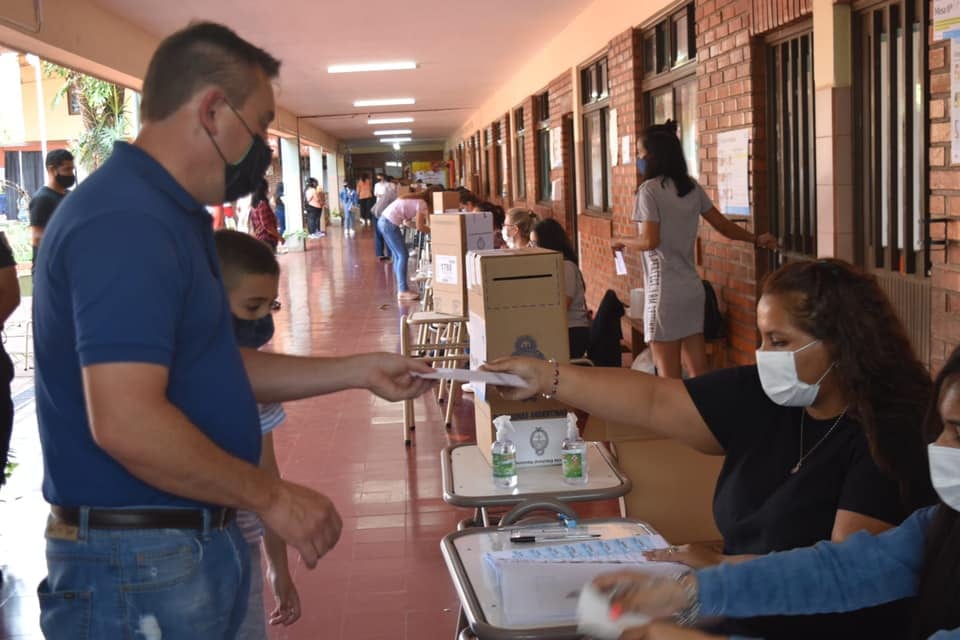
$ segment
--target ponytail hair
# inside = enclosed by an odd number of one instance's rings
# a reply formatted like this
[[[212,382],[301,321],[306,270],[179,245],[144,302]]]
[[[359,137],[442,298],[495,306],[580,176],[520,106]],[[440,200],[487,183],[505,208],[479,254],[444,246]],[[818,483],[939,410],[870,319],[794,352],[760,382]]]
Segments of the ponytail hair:
[[[511,208],[506,215],[506,222],[517,227],[520,233],[521,237],[528,241],[535,226],[540,219],[532,210],[523,208]]]

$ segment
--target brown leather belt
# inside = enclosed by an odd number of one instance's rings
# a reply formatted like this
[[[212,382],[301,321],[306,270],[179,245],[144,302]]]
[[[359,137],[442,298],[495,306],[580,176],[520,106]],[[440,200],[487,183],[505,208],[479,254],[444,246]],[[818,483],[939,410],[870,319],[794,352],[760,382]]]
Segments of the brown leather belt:
[[[191,529],[204,530],[204,509],[111,509],[91,508],[89,511],[88,526],[93,529]],[[233,521],[237,510],[230,508],[217,508],[210,511],[210,529],[222,530]],[[69,525],[80,526],[80,509],[76,508],[51,505],[51,513],[59,520]]]

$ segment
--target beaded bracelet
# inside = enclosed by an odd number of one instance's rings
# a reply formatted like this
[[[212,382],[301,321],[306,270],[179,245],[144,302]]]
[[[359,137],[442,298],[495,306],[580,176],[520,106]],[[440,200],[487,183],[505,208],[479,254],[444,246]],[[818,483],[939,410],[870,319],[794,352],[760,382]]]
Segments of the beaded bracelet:
[[[549,393],[542,393],[543,398],[550,400],[554,398],[558,392],[559,378],[559,366],[557,360],[551,358],[548,362],[553,366],[553,380],[551,389]]]

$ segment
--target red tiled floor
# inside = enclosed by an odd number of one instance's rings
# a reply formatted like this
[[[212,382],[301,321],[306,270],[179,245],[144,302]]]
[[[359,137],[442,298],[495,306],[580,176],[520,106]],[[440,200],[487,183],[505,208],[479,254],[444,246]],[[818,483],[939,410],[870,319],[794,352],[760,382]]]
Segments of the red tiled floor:
[[[289,420],[275,434],[277,454],[284,476],[330,494],[344,519],[344,533],[338,546],[311,572],[291,558],[303,608],[303,618],[290,628],[270,630],[270,639],[309,640],[363,639],[428,640],[452,637],[457,619],[458,601],[439,552],[439,541],[470,513],[443,504],[438,452],[449,443],[473,440],[473,415],[470,399],[458,402],[452,430],[443,428],[441,409],[429,394],[416,402],[415,446],[408,449],[401,442],[402,406],[377,399],[365,392],[351,391],[285,405]],[[310,242],[308,252],[281,256],[283,309],[275,315],[277,329],[272,348],[288,353],[332,356],[375,350],[398,351],[399,314],[390,265],[375,262],[371,229],[360,229],[354,238],[344,239],[336,227],[326,238]],[[43,572],[42,524],[46,509],[39,494],[40,465],[32,401],[18,409],[15,444],[23,466],[0,502],[0,564],[7,577],[0,598],[0,640],[39,637],[34,589]],[[583,512],[609,515],[615,506],[609,503],[587,506]]]

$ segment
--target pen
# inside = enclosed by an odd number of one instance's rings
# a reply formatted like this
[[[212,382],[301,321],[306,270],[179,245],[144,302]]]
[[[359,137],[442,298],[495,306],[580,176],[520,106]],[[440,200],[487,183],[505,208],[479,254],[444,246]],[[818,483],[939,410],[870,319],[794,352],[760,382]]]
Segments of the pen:
[[[600,538],[601,534],[549,534],[545,535],[530,535],[512,536],[509,540],[513,543],[530,543],[552,541],[582,541]]]

